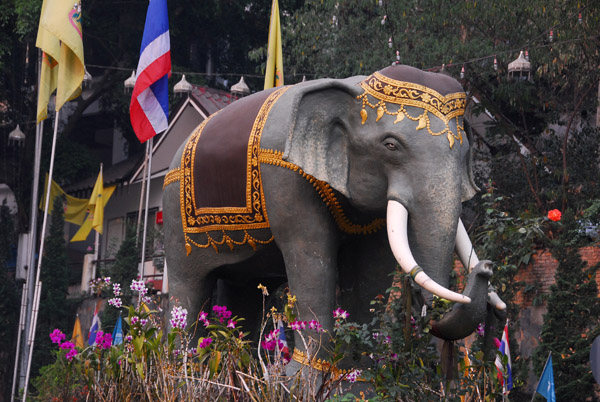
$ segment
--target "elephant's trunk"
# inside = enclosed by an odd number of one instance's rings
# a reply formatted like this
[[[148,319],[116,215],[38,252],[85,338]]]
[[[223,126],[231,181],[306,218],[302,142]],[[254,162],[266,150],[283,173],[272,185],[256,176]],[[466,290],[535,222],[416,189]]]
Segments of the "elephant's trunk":
[[[408,240],[408,212],[406,208],[398,202],[393,200],[389,200],[387,210],[387,226],[389,242],[393,253],[403,271],[411,275],[416,283],[429,292],[442,298],[459,303],[470,303],[471,299],[467,296],[452,291],[440,285],[429,276],[423,270],[416,262],[411,251]]]

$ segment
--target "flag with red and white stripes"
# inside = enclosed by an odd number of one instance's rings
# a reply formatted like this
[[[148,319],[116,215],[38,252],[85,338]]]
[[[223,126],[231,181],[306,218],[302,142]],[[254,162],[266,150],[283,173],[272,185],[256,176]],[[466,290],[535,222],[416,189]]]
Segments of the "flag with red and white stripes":
[[[136,135],[142,143],[168,128],[168,80],[171,70],[170,42],[168,17],[166,0],[151,0],[148,7],[136,76],[136,80],[130,104],[130,119]]]

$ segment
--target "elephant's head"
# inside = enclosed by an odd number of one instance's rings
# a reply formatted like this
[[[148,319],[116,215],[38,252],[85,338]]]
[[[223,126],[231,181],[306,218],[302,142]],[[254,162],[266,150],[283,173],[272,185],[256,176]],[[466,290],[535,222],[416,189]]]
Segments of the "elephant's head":
[[[306,91],[296,98],[291,117],[293,121],[283,157],[318,179],[327,182],[346,197],[352,205],[362,210],[387,212],[387,227],[391,248],[400,266],[425,290],[425,299],[430,302],[431,294],[460,303],[469,303],[471,298],[448,289],[462,201],[470,199],[477,190],[472,177],[470,148],[467,124],[463,118],[467,98],[460,84],[447,75],[426,72],[407,66],[392,66],[366,77],[358,77],[306,86]],[[469,250],[471,246],[468,238],[460,247]]]

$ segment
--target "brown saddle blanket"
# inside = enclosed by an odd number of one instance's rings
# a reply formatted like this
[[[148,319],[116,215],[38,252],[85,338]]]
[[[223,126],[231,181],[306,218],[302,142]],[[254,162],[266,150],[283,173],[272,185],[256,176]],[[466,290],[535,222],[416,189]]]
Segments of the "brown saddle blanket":
[[[227,107],[226,113],[222,112],[213,115],[199,126],[188,140],[182,156],[183,185],[181,186],[182,204],[182,213],[184,220],[184,231],[189,233],[228,229],[232,230],[268,227],[264,206],[260,176],[260,166],[255,159],[258,155],[262,130],[270,109],[286,88],[273,88],[236,101]]]

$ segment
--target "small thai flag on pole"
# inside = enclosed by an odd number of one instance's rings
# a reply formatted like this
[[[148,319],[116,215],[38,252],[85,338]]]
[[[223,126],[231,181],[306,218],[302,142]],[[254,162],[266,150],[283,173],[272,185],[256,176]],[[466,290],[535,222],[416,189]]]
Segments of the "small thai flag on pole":
[[[498,369],[499,377],[503,386],[503,393],[505,394],[512,389],[513,385],[512,379],[511,362],[511,358],[509,345],[508,328],[508,321],[504,328],[501,341],[499,346],[499,350],[500,354],[507,357],[506,371],[499,354],[496,356],[495,365]]]
[[[136,135],[142,143],[168,128],[168,78],[171,70],[170,42],[168,16],[166,0],[151,0],[149,4],[146,19],[136,76],[136,80],[130,104],[130,119]]]
[[[281,360],[285,360],[285,364],[291,360],[288,346],[284,330],[285,330],[284,323],[280,320],[278,320],[278,326],[279,332],[278,336],[279,340],[278,345],[279,345]]]
[[[97,303],[96,307],[92,322],[88,335],[88,345],[92,346],[96,344],[96,340],[97,332],[102,329],[101,328],[101,323],[99,317],[99,306]]]

